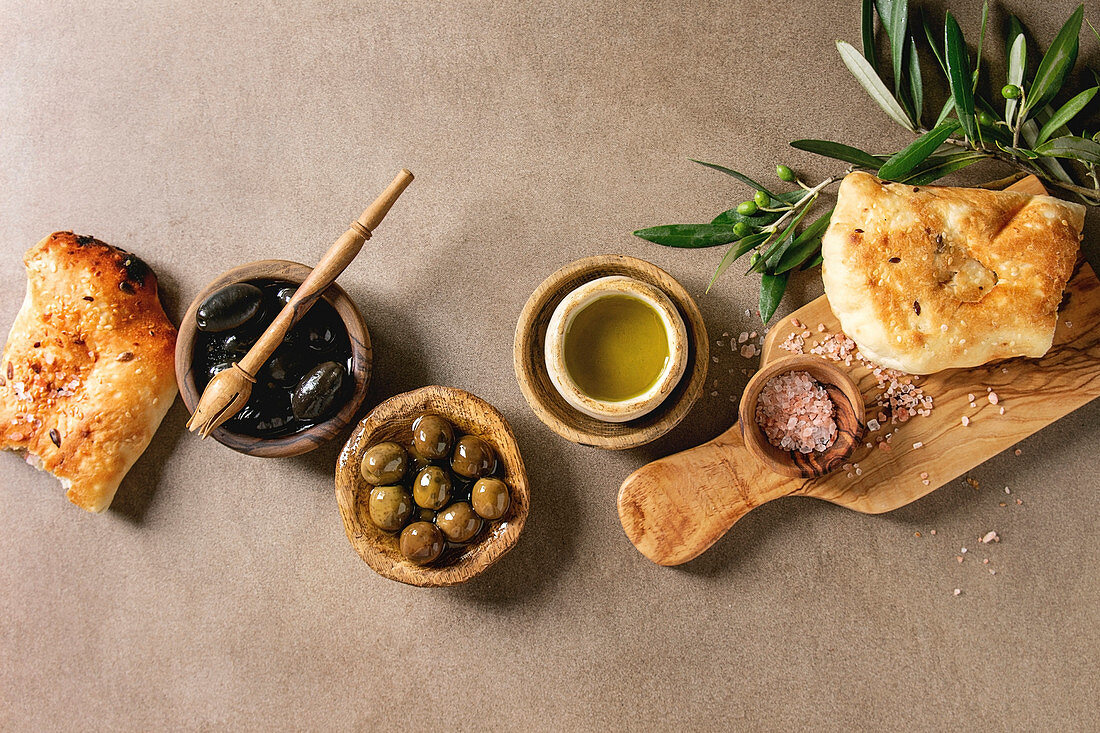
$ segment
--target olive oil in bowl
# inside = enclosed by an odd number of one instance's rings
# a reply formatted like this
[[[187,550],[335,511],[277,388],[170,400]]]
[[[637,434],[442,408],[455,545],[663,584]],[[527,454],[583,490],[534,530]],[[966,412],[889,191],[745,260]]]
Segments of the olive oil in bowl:
[[[570,377],[583,393],[597,400],[607,402],[621,402],[641,396],[653,388],[666,368],[670,354],[668,335],[660,315],[654,307],[642,299],[627,294],[608,294],[596,298],[579,310],[566,330],[563,347],[565,365]]]
[[[654,285],[624,276],[605,276],[580,285],[559,302],[548,323],[544,350],[548,377],[567,404],[584,414],[605,422],[627,422],[651,412],[670,395],[683,375],[688,359],[687,332],[682,317],[667,295]]]

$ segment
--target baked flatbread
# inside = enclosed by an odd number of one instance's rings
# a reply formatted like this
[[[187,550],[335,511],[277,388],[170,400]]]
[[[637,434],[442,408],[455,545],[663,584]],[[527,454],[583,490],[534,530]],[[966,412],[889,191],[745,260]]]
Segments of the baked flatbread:
[[[148,444],[177,394],[173,366],[176,331],[158,301],[156,276],[139,258],[88,236],[59,231],[38,242],[24,257],[28,280],[27,295],[12,328],[0,362],[0,448],[22,452],[27,461],[59,478],[71,502],[89,511],[101,512],[109,506],[121,481]]]
[[[822,239],[822,278],[831,308],[862,353],[880,365],[919,375],[950,368],[968,367],[1015,356],[1042,357],[1052,345],[1058,307],[1077,258],[1085,214],[1084,206],[1048,197],[1015,192],[884,183],[869,173],[853,172],[843,180],[829,228]]]

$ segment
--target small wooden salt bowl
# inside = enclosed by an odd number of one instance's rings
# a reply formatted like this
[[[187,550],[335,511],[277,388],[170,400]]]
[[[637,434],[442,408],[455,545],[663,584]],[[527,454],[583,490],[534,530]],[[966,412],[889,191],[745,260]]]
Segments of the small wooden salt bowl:
[[[823,475],[840,467],[852,453],[864,434],[865,408],[860,390],[850,377],[839,368],[819,357],[811,355],[792,355],[770,363],[754,375],[747,385],[740,402],[738,423],[746,446],[751,454],[775,472],[787,476],[799,478],[811,478]],[[835,406],[834,417],[838,432],[834,443],[823,452],[802,453],[798,451],[786,451],[771,444],[756,420],[756,409],[761,392],[769,380],[778,375],[793,371],[803,371],[822,384]]]
[[[238,452],[259,457],[288,457],[308,452],[340,434],[350,424],[363,402],[370,382],[372,362],[372,345],[366,323],[354,302],[342,288],[334,284],[327,288],[322,297],[336,310],[348,333],[352,355],[350,377],[354,383],[353,393],[337,414],[325,421],[294,434],[275,438],[260,438],[232,432],[222,426],[209,434],[217,441]],[[182,320],[178,334],[175,355],[175,371],[180,394],[189,412],[193,413],[201,396],[193,372],[194,349],[197,336],[196,313],[202,302],[212,293],[228,284],[252,280],[283,280],[299,286],[312,270],[306,265],[291,261],[270,259],[252,262],[232,269],[215,279],[195,297]]]
[[[427,587],[449,586],[464,583],[484,571],[514,546],[524,526],[529,510],[530,494],[525,467],[514,434],[504,417],[485,401],[463,390],[442,386],[429,386],[395,396],[381,403],[359,423],[343,448],[337,462],[335,492],[347,536],[354,549],[371,568],[385,577],[411,585]],[[364,452],[373,445],[390,440],[403,444],[410,440],[413,421],[422,414],[436,414],[448,419],[460,433],[477,435],[488,443],[498,455],[498,475],[509,487],[511,505],[504,518],[494,521],[458,553],[448,549],[436,564],[419,565],[406,559],[400,552],[397,533],[383,531],[370,522],[359,507],[360,500],[371,489],[360,476],[360,464]]]
[[[614,450],[634,448],[653,441],[668,432],[684,418],[703,391],[710,359],[708,337],[701,313],[684,287],[662,269],[642,260],[622,255],[602,255],[577,260],[550,275],[531,295],[520,314],[515,333],[513,357],[515,374],[521,390],[530,407],[542,422],[564,438],[579,444]],[[630,421],[615,423],[602,421],[578,411],[563,398],[550,379],[545,358],[545,344],[548,326],[556,307],[566,296],[585,283],[602,277],[616,275],[626,276],[655,286],[666,294],[678,311],[687,329],[688,361],[680,381],[663,402],[649,413]]]

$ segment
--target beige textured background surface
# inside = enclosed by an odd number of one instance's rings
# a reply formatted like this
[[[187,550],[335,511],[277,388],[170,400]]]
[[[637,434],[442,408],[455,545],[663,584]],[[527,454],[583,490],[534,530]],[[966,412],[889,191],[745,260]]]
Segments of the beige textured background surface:
[[[376,577],[344,538],[331,486],[336,445],[296,460],[247,459],[183,433],[185,412],[178,402],[106,515],[88,516],[68,504],[53,480],[8,455],[0,463],[0,729],[314,728],[557,729],[601,727],[872,728],[1097,729],[1100,576],[1097,539],[1097,401],[974,471],[979,491],[957,482],[896,513],[870,518],[809,499],[784,499],[753,512],[711,551],[681,570],[653,567],[626,542],[614,509],[620,480],[647,460],[704,441],[731,424],[746,365],[730,354],[714,367],[722,395],[702,400],[681,429],[646,449],[611,455],[560,441],[529,412],[511,374],[512,329],[527,294],[551,271],[582,255],[623,252],[655,261],[696,293],[712,334],[751,328],[756,283],[729,275],[709,297],[701,293],[721,251],[673,252],[630,237],[638,226],[709,218],[745,195],[735,183],[687,162],[687,156],[713,159],[765,177],[778,158],[818,175],[831,167],[785,148],[796,137],[831,137],[879,150],[904,144],[906,135],[868,102],[835,56],[834,39],[859,40],[857,3],[481,2],[280,3],[158,2],[71,4],[3,1],[0,19],[0,328],[7,329],[23,297],[22,252],[51,230],[73,229],[135,251],[154,266],[175,319],[202,284],[234,264],[270,256],[311,262],[402,165],[419,177],[342,283],[360,303],[376,341],[372,401],[430,382],[468,388],[501,408],[521,439],[533,487],[533,514],[517,548],[476,583],[450,590],[411,589]],[[1074,4],[1009,1],[1045,42]],[[782,308],[789,310],[821,292],[816,275],[797,280]],[[976,36],[977,3],[959,2],[964,29]],[[1083,58],[1100,67],[1098,43],[1083,35]],[[992,528],[1004,541],[986,549],[975,538]],[[1025,504],[999,508],[1006,484]],[[1096,253],[1096,217],[1087,244]]]

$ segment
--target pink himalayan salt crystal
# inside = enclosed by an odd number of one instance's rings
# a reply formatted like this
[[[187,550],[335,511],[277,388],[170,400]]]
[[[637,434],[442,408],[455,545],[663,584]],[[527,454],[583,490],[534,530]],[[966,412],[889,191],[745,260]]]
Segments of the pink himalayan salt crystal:
[[[772,445],[784,450],[796,450],[802,453],[823,452],[833,444],[837,435],[837,427],[833,416],[835,407],[824,387],[803,370],[776,375],[766,383],[759,396],[756,409],[756,420]]]

